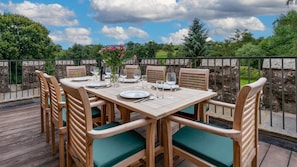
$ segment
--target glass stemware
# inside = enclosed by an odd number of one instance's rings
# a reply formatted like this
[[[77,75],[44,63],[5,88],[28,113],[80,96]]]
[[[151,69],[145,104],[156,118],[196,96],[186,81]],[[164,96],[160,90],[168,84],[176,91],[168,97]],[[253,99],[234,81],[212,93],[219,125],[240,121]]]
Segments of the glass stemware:
[[[135,69],[137,70],[134,70],[134,78],[138,81],[140,79],[141,75],[141,71],[139,69]]]
[[[167,83],[170,87],[170,98],[173,98],[172,91],[173,86],[176,84],[176,73],[174,72],[167,72],[166,77],[166,85]]]
[[[125,78],[126,80],[127,74],[127,70],[125,69],[121,69],[120,74],[121,81],[124,82]]]
[[[92,73],[94,78],[94,81],[96,81],[99,73],[99,68],[95,66],[91,67],[90,73]]]
[[[110,67],[106,67],[105,70],[105,72],[106,76],[104,77],[109,78],[111,74],[111,68]]]

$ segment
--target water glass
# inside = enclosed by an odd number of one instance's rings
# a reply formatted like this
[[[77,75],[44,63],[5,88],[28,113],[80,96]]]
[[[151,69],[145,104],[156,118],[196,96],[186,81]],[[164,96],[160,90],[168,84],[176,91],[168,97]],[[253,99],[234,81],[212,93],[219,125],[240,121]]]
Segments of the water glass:
[[[147,75],[142,75],[141,82],[142,80],[142,86],[145,90],[147,87]]]
[[[155,87],[156,89],[156,94],[157,98],[162,99],[164,98],[164,81],[162,80],[157,80],[156,83]]]

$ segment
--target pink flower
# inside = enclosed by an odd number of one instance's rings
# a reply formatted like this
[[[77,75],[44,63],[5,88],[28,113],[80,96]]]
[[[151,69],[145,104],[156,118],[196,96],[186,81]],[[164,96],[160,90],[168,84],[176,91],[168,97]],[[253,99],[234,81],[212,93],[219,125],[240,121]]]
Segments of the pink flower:
[[[123,57],[124,55],[124,53],[122,51],[120,54],[120,57]]]

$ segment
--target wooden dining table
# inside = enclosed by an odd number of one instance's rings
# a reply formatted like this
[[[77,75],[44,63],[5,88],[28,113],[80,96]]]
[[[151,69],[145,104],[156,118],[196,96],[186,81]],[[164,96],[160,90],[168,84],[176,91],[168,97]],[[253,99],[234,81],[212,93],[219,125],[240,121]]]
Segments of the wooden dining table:
[[[136,112],[150,118],[158,121],[167,116],[175,113],[183,109],[193,105],[197,105],[217,96],[216,92],[185,88],[180,87],[172,92],[169,90],[164,90],[164,98],[156,98],[151,100],[147,100],[143,102],[135,102],[136,99],[132,98],[126,98],[121,96],[120,94],[125,91],[143,91],[147,92],[152,96],[156,96],[155,83],[148,83],[147,88],[142,88],[141,83],[139,82],[120,83],[118,87],[109,86],[95,87],[87,87],[88,84],[95,81],[86,80],[78,81],[77,78],[74,82],[72,78],[66,78],[59,81],[64,83],[62,84],[70,85],[83,86],[89,93],[94,95],[112,104],[115,104],[121,113],[122,117],[124,123],[130,121],[130,112]],[[205,112],[205,107],[203,105],[199,105],[199,107],[194,107],[198,109],[200,119],[204,120]],[[108,113],[109,121],[113,121],[113,113]],[[97,81],[98,83],[102,83],[104,86],[107,81]],[[172,93],[172,98],[170,97]]]

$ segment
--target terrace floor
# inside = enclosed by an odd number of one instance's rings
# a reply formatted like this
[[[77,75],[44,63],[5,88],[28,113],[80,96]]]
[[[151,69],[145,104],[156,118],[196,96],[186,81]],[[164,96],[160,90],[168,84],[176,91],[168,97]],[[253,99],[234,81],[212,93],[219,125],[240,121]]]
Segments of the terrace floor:
[[[17,167],[28,166],[33,167],[37,166],[50,167],[54,167],[59,166],[59,157],[57,153],[54,157],[51,153],[51,145],[45,142],[45,133],[40,133],[39,103],[32,101],[34,102],[4,106],[0,107],[0,167],[12,167],[19,166]],[[288,149],[271,144],[271,142],[266,142],[271,139],[266,139],[266,141],[261,141],[261,136],[259,144],[260,149],[259,152],[258,163],[260,167],[297,167],[297,153]],[[175,167],[187,167],[196,166],[189,162],[180,158],[174,164]],[[163,163],[162,155],[159,155],[156,159],[156,166],[161,167]],[[136,114],[132,114],[132,119],[137,119],[138,115]],[[58,137],[56,140],[56,146],[58,151]],[[119,114],[117,114],[117,119],[119,118]]]

